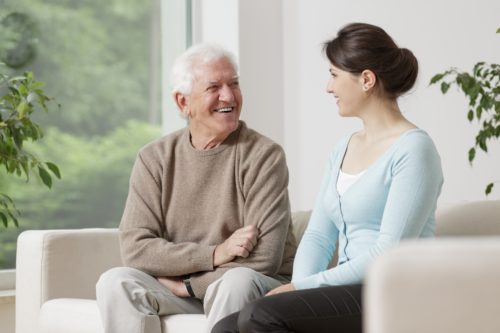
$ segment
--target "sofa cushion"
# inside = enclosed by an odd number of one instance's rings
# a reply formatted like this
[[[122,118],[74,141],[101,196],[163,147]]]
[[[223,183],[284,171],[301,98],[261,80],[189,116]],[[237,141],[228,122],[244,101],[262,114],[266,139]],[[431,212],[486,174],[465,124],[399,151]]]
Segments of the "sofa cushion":
[[[43,304],[40,313],[40,333],[104,333],[96,300],[59,298],[48,301]],[[206,317],[201,314],[181,314],[162,317],[162,332],[204,332],[206,324]]]
[[[299,243],[303,235],[309,221],[310,215],[311,215],[311,211],[298,211],[292,213],[292,218],[293,232],[297,242],[297,244]]]
[[[39,320],[40,330],[41,333],[69,333],[68,329],[71,328],[71,333],[104,333],[97,304],[95,300],[80,299],[74,298],[60,298],[46,301],[41,308]]]

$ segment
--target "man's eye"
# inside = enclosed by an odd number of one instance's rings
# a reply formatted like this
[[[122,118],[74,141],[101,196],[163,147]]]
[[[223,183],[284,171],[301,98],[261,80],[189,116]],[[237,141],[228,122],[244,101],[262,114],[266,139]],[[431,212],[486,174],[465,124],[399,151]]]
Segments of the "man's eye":
[[[231,86],[236,87],[240,86],[239,85],[239,81],[234,81],[236,82],[232,82],[231,85]]]
[[[207,90],[207,91],[211,91],[212,92],[217,90],[218,88],[218,86],[216,85],[212,85],[208,87]]]

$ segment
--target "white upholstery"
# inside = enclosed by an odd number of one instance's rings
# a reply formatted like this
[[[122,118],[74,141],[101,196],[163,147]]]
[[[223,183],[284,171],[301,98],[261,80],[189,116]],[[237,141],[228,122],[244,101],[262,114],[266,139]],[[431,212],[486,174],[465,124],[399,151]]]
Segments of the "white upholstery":
[[[16,302],[16,333],[99,333],[103,332],[95,297],[95,285],[100,275],[109,268],[122,265],[119,250],[118,229],[79,229],[77,230],[32,230],[23,232],[18,238],[17,247]],[[205,322],[205,315],[173,315],[162,317],[163,333],[188,332],[204,332]],[[293,221],[298,225],[296,237],[300,238],[309,217],[309,212],[294,213]]]
[[[70,298],[60,298],[50,300],[44,303],[40,311],[39,326],[39,330],[32,332],[49,333],[104,333],[101,323],[100,315],[95,300]],[[162,328],[163,332],[203,332],[203,328],[205,327],[206,319],[204,315],[196,314],[188,315],[183,314],[168,316],[162,318]]]
[[[85,229],[81,230],[39,230],[25,231],[19,236],[17,244],[16,283],[16,332],[38,332],[38,320],[40,309],[46,301],[59,298],[90,299],[95,299],[95,284],[101,273],[110,268],[121,265],[117,230],[108,229]]]
[[[471,296],[464,291],[471,289],[492,290],[491,295],[486,292],[480,294],[486,305],[497,306],[496,311],[500,314],[500,308],[493,302],[493,297],[500,299],[492,282],[496,278],[500,265],[491,265],[495,261],[500,262],[497,241],[500,245],[500,238],[489,240],[485,238],[458,239],[454,235],[500,235],[500,201],[487,201],[447,206],[438,211],[437,233],[439,237],[447,236],[452,238],[416,242],[403,245],[399,248],[389,252],[377,260],[370,271],[365,290],[367,321],[367,333],[442,332],[462,333],[467,331],[441,329],[433,331],[428,329],[439,315],[444,327],[450,318],[436,310],[444,304],[434,300],[434,295],[439,295],[439,300],[445,302],[449,294]],[[112,267],[122,265],[119,253],[118,231],[114,229],[83,229],[79,230],[50,230],[26,231],[19,236],[17,250],[16,301],[16,333],[98,333],[103,332],[95,299],[95,285],[101,273]],[[163,333],[189,333],[203,332],[206,318],[202,315],[175,315],[162,317]],[[309,217],[310,212],[300,212],[292,214],[296,237],[300,239]],[[475,329],[468,332],[491,332],[489,323],[495,327],[497,318],[493,318],[484,324],[485,330]],[[484,312],[476,321],[484,321],[490,312]],[[445,304],[453,306],[461,303],[451,299]],[[416,312],[412,300],[423,308]],[[420,287],[433,286],[433,289],[418,291]],[[407,295],[400,290],[405,288],[413,292]],[[489,257],[476,263],[471,258],[483,258]],[[467,316],[475,316],[474,308]],[[448,313],[457,313],[452,306]],[[426,323],[415,327],[416,321]],[[426,328],[412,331],[413,327]],[[398,321],[409,325],[396,325]],[[457,281],[457,275],[463,278]]]
[[[364,290],[364,333],[500,333],[500,201],[484,201],[460,204],[441,209],[437,215],[437,239],[404,242],[396,248],[384,254],[375,261],[368,272]]]
[[[378,258],[370,271],[365,288],[365,333],[444,333],[500,333],[500,237],[481,238],[446,239],[437,241],[408,242]]]

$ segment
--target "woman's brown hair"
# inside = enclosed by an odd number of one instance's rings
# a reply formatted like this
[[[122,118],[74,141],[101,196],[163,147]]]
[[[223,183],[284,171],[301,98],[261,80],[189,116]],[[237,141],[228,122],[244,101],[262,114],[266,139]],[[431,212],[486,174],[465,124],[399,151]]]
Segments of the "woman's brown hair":
[[[418,61],[411,51],[405,48],[399,48],[390,36],[380,27],[374,25],[363,23],[351,23],[339,30],[336,37],[324,43],[324,52],[332,64],[342,70],[355,74],[360,74],[364,70],[370,70],[374,72],[380,85],[387,96],[395,99],[411,89],[415,83],[418,73]]]

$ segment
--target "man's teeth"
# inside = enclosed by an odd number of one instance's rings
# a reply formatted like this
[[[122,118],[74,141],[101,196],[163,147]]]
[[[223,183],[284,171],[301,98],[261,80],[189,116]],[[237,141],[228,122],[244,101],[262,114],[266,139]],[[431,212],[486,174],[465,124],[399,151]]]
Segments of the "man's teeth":
[[[224,113],[231,112],[233,108],[231,107],[228,107],[224,108],[216,109],[215,112]]]

